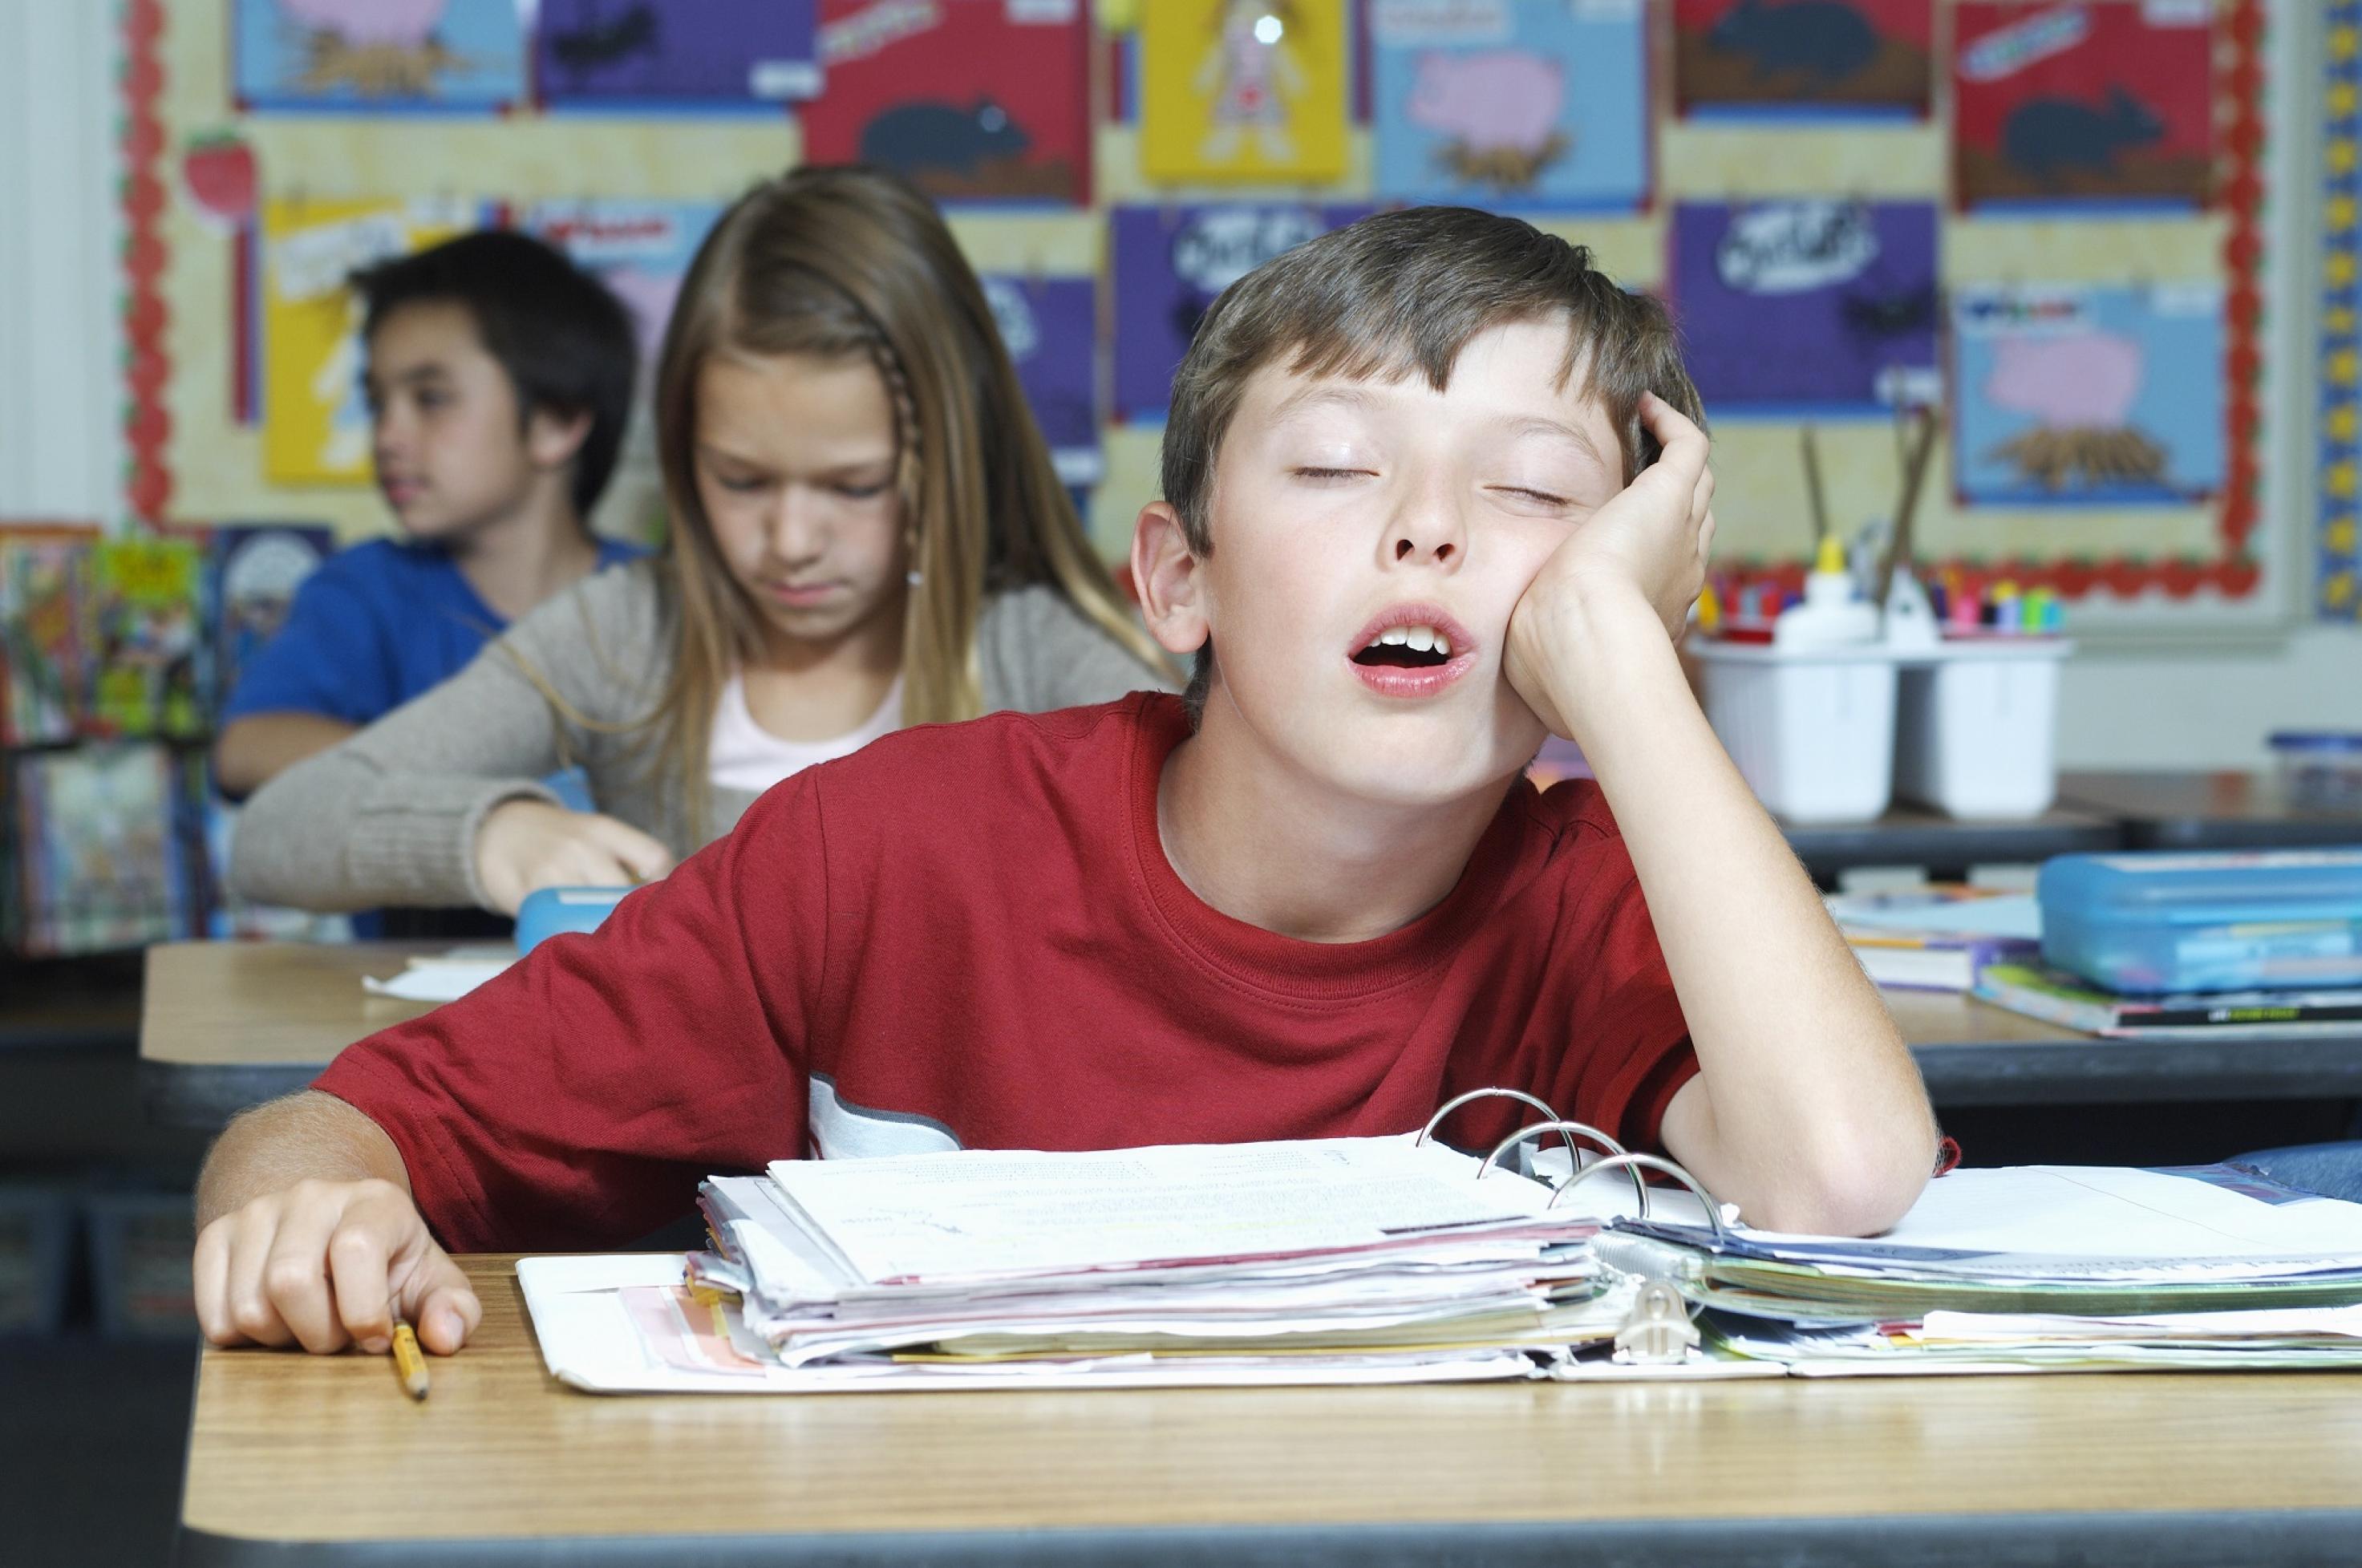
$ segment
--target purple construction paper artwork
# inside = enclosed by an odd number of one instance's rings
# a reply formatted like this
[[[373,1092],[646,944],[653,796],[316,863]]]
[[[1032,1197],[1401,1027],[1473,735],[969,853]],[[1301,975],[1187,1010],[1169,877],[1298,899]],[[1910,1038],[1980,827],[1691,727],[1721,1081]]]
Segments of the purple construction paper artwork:
[[[534,56],[540,96],[553,105],[616,107],[757,108],[816,96],[823,83],[816,51],[816,0],[541,0]]]
[[[1026,278],[988,274],[981,278],[986,296],[1063,482],[1070,486],[1095,485],[1105,474],[1100,446],[1096,368],[1097,285],[1087,277]]]
[[[1368,206],[1240,203],[1195,205],[1117,207],[1111,217],[1116,320],[1114,395],[1117,417],[1128,421],[1162,419],[1167,403],[1170,382],[1201,316],[1223,289],[1253,268],[1308,239],[1366,215],[1374,209]]]
[[[1711,414],[1759,410],[1863,412],[1930,400],[1937,381],[1937,211],[1933,204],[1810,200],[1678,205],[1673,215],[1670,298],[1684,338],[1687,364]]]

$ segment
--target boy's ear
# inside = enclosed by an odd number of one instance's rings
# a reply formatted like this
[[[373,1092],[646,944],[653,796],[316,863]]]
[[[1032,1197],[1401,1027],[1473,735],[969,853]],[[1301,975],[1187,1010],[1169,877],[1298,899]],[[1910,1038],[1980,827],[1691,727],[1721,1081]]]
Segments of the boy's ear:
[[[535,467],[546,470],[560,469],[572,460],[590,434],[594,415],[587,410],[567,414],[545,408],[536,409],[526,420],[524,437],[528,455]]]
[[[1198,569],[1200,562],[1191,551],[1176,511],[1160,500],[1144,505],[1136,522],[1130,563],[1134,585],[1147,627],[1163,648],[1175,655],[1192,654],[1206,643],[1209,631]]]

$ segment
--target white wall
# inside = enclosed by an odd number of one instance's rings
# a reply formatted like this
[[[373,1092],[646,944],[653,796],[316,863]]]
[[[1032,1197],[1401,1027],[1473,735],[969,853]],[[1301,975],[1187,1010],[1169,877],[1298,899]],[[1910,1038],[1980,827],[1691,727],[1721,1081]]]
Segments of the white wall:
[[[2274,729],[2328,728],[2362,731],[2362,630],[2309,625],[2279,640],[2184,653],[2119,652],[2086,647],[2066,668],[2061,695],[2060,761],[2063,767],[2208,767],[2259,765],[2268,759],[2264,739]]]
[[[0,0],[0,517],[116,521],[122,513],[116,180],[115,6],[100,0]]]

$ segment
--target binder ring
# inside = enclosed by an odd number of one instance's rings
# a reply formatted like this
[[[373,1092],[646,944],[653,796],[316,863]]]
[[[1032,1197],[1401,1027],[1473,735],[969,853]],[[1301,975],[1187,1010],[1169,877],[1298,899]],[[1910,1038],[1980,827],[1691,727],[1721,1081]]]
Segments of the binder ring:
[[[1437,1125],[1458,1108],[1484,1098],[1510,1098],[1540,1111],[1554,1126],[1562,1123],[1553,1107],[1534,1096],[1514,1088],[1488,1087],[1467,1091],[1445,1103],[1435,1111],[1414,1143],[1415,1147],[1423,1144],[1432,1135]],[[1570,1134],[1564,1138],[1573,1168],[1581,1168],[1581,1154]],[[1501,1151],[1496,1149],[1492,1158],[1497,1158]],[[1620,1154],[1621,1148],[1608,1143]],[[1578,1127],[1582,1124],[1563,1124]]]
[[[1628,1160],[1633,1157],[1617,1141],[1589,1125],[1571,1121],[1558,1120],[1522,1128],[1501,1142],[1487,1157],[1473,1179],[1481,1180],[1503,1154],[1520,1143],[1542,1133],[1557,1131],[1569,1144],[1573,1168],[1571,1176],[1610,1164],[1612,1159]],[[1588,1168],[1583,1165],[1579,1154],[1573,1154],[1573,1136],[1579,1133],[1611,1152],[1610,1158],[1595,1159]],[[1641,1218],[1647,1217],[1648,1202],[1645,1182],[1637,1169],[1629,1170]],[[1553,1191],[1553,1205],[1558,1192],[1562,1192],[1567,1184],[1562,1184]]]
[[[1552,1193],[1551,1206],[1581,1181],[1611,1167],[1621,1166],[1630,1171],[1636,1183],[1640,1181],[1639,1171],[1642,1167],[1661,1172],[1677,1179],[1700,1199],[1712,1227],[1715,1245],[1718,1249],[1728,1242],[1728,1232],[1721,1215],[1719,1204],[1690,1173],[1673,1161],[1645,1153],[1620,1153],[1576,1171]],[[1639,1218],[1649,1217],[1644,1199]]]

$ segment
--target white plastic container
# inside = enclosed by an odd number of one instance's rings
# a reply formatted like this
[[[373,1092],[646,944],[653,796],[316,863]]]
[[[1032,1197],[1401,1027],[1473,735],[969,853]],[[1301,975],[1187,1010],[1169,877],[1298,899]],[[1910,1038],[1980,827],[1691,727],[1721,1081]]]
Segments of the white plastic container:
[[[1898,666],[1893,652],[1878,643],[1802,648],[1694,639],[1688,646],[1697,664],[1705,711],[1711,725],[1754,792],[1768,809],[1787,822],[1805,824],[1872,820],[1885,812],[1893,795]]]
[[[1894,794],[1960,819],[2007,820],[2037,817],[2053,804],[2057,788],[2056,742],[2060,665],[2074,648],[2071,640],[2058,637],[2014,636],[1947,641],[1938,647],[1901,654]]]

